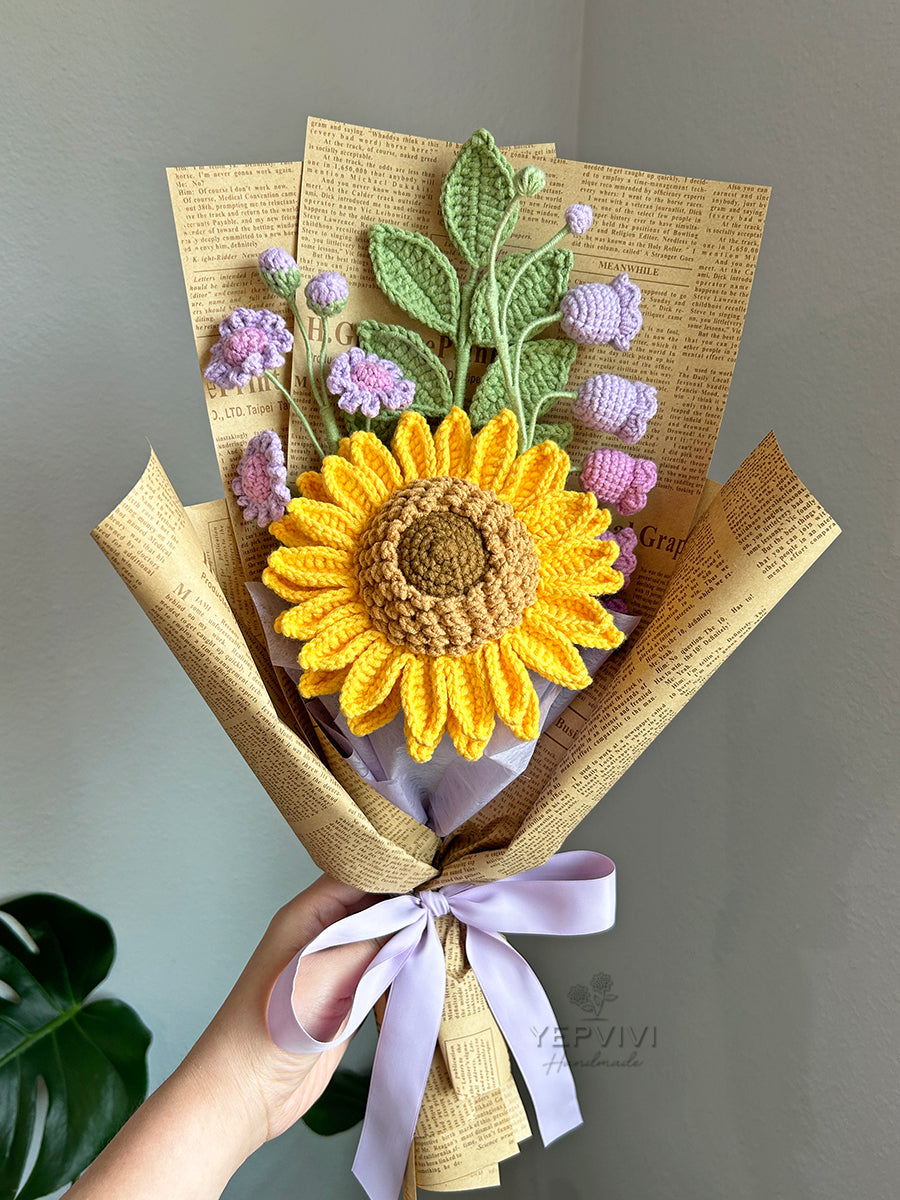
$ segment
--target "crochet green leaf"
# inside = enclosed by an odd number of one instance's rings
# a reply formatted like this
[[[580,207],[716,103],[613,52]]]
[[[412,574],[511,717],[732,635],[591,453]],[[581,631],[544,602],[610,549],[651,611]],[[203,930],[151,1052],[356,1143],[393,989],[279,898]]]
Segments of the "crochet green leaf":
[[[440,418],[446,415],[452,404],[452,394],[448,374],[440,360],[419,335],[400,326],[368,320],[359,323],[358,338],[360,347],[368,353],[373,353],[396,364],[406,377],[416,382],[416,391],[412,408],[427,417]]]
[[[369,251],[378,285],[390,300],[415,319],[443,334],[456,338],[459,313],[459,284],[456,272],[449,260],[430,239],[417,232],[411,232],[386,224],[376,224],[370,230]]]
[[[91,992],[107,977],[115,952],[112,932],[105,919],[60,896],[33,893],[4,903],[2,909],[23,927],[37,948],[37,953],[4,921],[0,921],[0,978],[13,990],[14,998],[0,998],[0,1200],[36,1200],[73,1181],[99,1153],[146,1095],[149,1032],[132,1009],[116,999],[87,1000]],[[49,1103],[37,1158],[27,1180],[20,1183],[35,1129],[38,1079],[43,1078]]]
[[[517,280],[509,297],[506,322],[507,336],[511,343],[532,323],[542,317],[549,317],[558,311],[563,296],[568,288],[568,281],[573,262],[572,251],[557,248],[528,263]],[[495,344],[485,299],[488,280],[485,274],[474,291],[470,313],[470,329],[473,341],[478,345],[491,346]],[[508,254],[498,262],[496,272],[499,306],[501,312],[513,278],[528,258],[528,252]]]
[[[574,426],[570,421],[550,424],[539,423],[535,426],[532,444],[536,445],[545,441],[552,441],[564,449],[571,441],[574,435]]]
[[[529,423],[536,415],[541,415],[556,403],[555,398],[547,399],[548,394],[563,391],[577,353],[577,345],[567,339],[546,338],[528,342],[522,347],[519,376],[524,413]],[[469,412],[471,423],[476,428],[481,428],[509,403],[500,362],[496,359],[485,373],[474,395]]]
[[[514,199],[513,168],[496,146],[489,131],[482,129],[475,132],[462,147],[443,184],[440,201],[444,222],[453,244],[468,263],[477,268],[486,263],[493,237],[506,209]],[[501,242],[506,240],[514,228],[518,209],[517,205],[504,226]]]

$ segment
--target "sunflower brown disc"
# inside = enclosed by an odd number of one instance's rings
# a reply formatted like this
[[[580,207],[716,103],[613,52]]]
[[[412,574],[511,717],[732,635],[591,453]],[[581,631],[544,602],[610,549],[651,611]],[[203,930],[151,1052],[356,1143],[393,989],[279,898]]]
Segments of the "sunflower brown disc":
[[[526,609],[535,602],[539,579],[539,559],[531,536],[515,515],[511,505],[468,481],[453,476],[417,480],[391,495],[362,532],[356,558],[361,596],[375,626],[396,646],[433,656],[467,654],[519,624]]]

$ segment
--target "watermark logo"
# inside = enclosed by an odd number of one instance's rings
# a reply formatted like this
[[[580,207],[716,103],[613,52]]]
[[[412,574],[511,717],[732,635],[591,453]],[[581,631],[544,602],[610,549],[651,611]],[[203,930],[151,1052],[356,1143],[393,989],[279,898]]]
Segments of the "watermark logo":
[[[531,1028],[539,1047],[548,1053],[543,1065],[546,1074],[563,1071],[567,1064],[572,1067],[601,1067],[636,1068],[645,1065],[648,1055],[659,1046],[659,1032],[656,1024],[634,1023],[610,1007],[619,1000],[611,975],[602,971],[594,974],[588,984],[580,983],[573,985],[568,992],[569,1003],[582,1013],[573,1024]]]

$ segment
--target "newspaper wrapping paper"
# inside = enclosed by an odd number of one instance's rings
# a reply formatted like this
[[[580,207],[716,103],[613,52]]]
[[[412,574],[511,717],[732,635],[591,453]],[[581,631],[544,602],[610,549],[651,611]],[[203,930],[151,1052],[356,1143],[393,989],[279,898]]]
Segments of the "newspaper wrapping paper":
[[[490,884],[460,884],[387,899],[343,920],[323,932],[296,955],[277,980],[268,1009],[268,1025],[276,1044],[293,1053],[318,1053],[350,1039],[381,995],[390,988],[380,1030],[365,1119],[353,1170],[372,1200],[394,1200],[400,1189],[441,1021],[446,981],[443,949],[435,929],[435,919],[450,915],[465,927],[466,953],[480,987],[519,1066],[533,1102],[545,1146],[582,1122],[571,1071],[545,1072],[542,1052],[529,1033],[533,1024],[545,1028],[557,1024],[548,1000],[531,968],[501,936],[501,931],[560,935],[602,932],[612,926],[615,916],[615,867],[607,857],[585,851],[555,855],[543,866]],[[374,938],[388,938],[359,981],[345,1029],[331,1042],[320,1042],[307,1033],[293,1006],[293,989],[304,960],[322,949]]]
[[[662,729],[840,532],[793,473],[770,433],[722,489],[704,482],[734,363],[767,201],[767,189],[563,162],[546,146],[506,152],[516,167],[538,160],[549,176],[530,230],[510,248],[537,243],[572,199],[594,205],[595,225],[576,247],[574,280],[607,279],[624,268],[642,285],[645,319],[634,372],[659,384],[660,409],[648,451],[660,464],[660,482],[646,512],[630,522],[638,535],[639,568],[629,594],[643,619],[640,632],[544,732],[526,772],[443,841],[365,784],[330,744],[320,744],[290,679],[268,659],[262,630],[243,583],[260,573],[271,543],[242,521],[229,485],[248,437],[267,427],[289,436],[288,408],[263,379],[235,394],[204,386],[210,422],[226,498],[184,510],[154,454],[134,489],[93,534],[319,868],[370,893],[398,893],[459,883],[489,883],[542,865]],[[198,356],[204,366],[218,320],[238,304],[275,307],[258,282],[256,254],[278,244],[296,256],[307,277],[321,269],[340,269],[351,282],[351,306],[333,330],[334,352],[354,343],[354,323],[364,317],[398,319],[374,285],[362,233],[376,219],[437,234],[437,189],[459,146],[313,119],[304,162],[174,169],[168,174]],[[404,1184],[404,1195],[498,1184],[498,1166],[530,1132],[511,1074],[506,1046],[465,955],[459,924],[446,915],[434,921],[448,971],[443,1013]],[[301,362],[281,374],[308,413],[312,406]],[[590,347],[578,378],[612,367],[605,347]],[[292,470],[302,465],[303,447],[292,437]],[[310,317],[309,337],[322,339]]]

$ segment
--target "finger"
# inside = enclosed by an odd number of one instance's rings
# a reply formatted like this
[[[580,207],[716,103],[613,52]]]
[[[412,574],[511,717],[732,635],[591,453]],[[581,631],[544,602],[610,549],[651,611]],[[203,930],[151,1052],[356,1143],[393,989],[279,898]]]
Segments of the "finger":
[[[302,960],[295,979],[292,1000],[295,1014],[310,1035],[320,1041],[328,1041],[336,1035],[349,1014],[355,992],[361,978],[369,964],[381,947],[381,941],[374,939],[367,940],[327,949]]]

